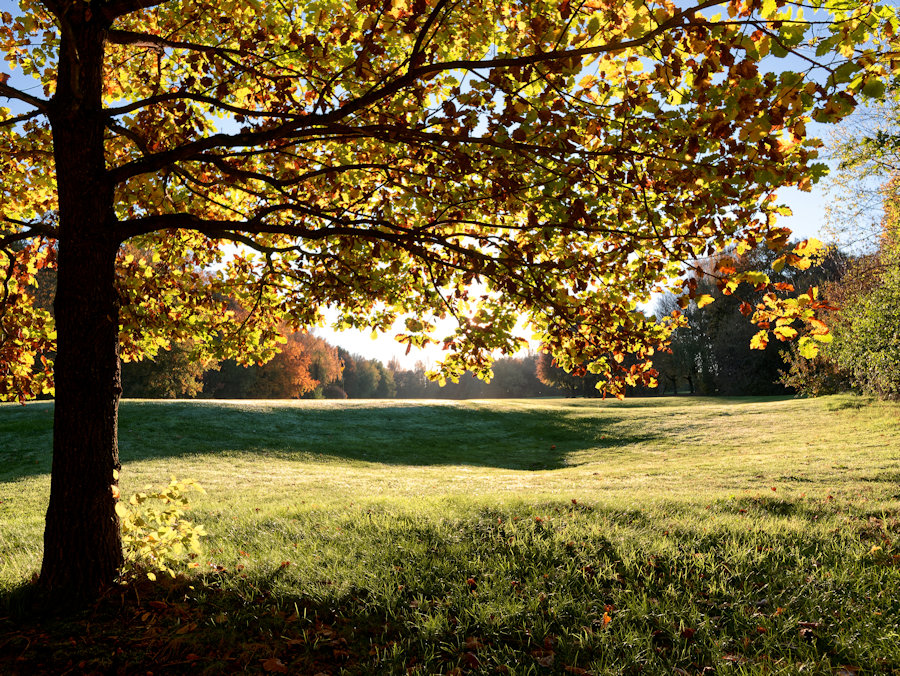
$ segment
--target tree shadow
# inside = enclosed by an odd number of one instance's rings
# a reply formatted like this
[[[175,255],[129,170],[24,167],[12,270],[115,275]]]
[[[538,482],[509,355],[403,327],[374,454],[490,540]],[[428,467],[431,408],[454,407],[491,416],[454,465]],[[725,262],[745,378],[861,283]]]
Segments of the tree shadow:
[[[325,459],[411,466],[466,465],[526,471],[550,470],[571,466],[570,456],[577,451],[618,447],[655,439],[660,435],[649,428],[636,434],[633,429],[622,429],[614,409],[580,406],[551,407],[506,405],[502,402],[408,402],[386,401],[317,402],[254,401],[250,402],[125,400],[120,406],[119,441],[121,462],[221,453],[244,453],[305,461]],[[0,482],[49,472],[52,441],[52,402],[0,409]]]

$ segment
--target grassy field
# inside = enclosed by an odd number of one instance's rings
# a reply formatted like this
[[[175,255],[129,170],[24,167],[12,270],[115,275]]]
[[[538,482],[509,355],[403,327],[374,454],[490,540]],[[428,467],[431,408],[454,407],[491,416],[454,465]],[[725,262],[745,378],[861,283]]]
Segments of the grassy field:
[[[21,586],[40,568],[42,520],[49,488],[52,404],[0,405],[0,673],[70,673],[513,674],[900,674],[900,406],[845,396],[814,400],[756,399],[521,400],[470,402],[122,402],[120,422],[123,495],[168,482],[170,475],[196,478],[208,492],[196,496],[190,516],[207,530],[199,574],[165,584],[133,583],[76,616],[40,615]]]

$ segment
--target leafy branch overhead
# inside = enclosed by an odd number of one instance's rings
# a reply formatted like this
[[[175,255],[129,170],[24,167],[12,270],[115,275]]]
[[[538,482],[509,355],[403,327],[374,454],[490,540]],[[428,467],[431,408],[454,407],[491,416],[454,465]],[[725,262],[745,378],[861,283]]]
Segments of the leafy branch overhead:
[[[275,326],[287,316],[295,327],[318,323],[326,306],[341,308],[339,325],[389,330],[397,316],[416,315],[400,339],[418,346],[434,339],[435,319],[453,317],[460,327],[444,338],[446,374],[486,368],[491,351],[516,349],[515,321],[522,312],[564,366],[588,356],[609,379],[617,369],[603,355],[636,352],[649,356],[666,332],[635,312],[636,304],[680,275],[683,263],[738,242],[787,241],[774,221],[776,188],[790,184],[805,188],[823,172],[807,122],[838,120],[852,110],[856,92],[877,93],[884,72],[876,51],[897,29],[891,10],[868,2],[825,4],[806,20],[800,7],[774,0],[680,5],[665,1],[579,2],[318,1],[270,6],[253,2],[22,2],[18,13],[4,13],[0,39],[13,77],[3,76],[0,95],[14,101],[0,116],[0,153],[4,160],[2,223],[4,392],[15,397],[52,389],[51,365],[33,357],[54,352],[52,321],[32,304],[38,270],[55,264],[56,241],[68,235],[55,221],[59,175],[53,162],[54,126],[86,109],[100,120],[104,168],[97,190],[113,194],[106,232],[121,244],[118,265],[123,357],[131,359],[192,336],[207,356],[267,360],[277,342]],[[800,73],[765,71],[762,59],[790,55]],[[90,68],[102,67],[102,90],[84,91]],[[20,72],[37,78],[44,92],[23,83]],[[647,381],[651,372],[641,367],[629,375]]]

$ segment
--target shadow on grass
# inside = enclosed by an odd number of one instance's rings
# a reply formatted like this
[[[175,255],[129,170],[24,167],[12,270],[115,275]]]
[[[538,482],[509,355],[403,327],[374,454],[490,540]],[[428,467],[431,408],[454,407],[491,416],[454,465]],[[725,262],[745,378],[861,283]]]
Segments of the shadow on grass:
[[[567,466],[567,456],[577,451],[592,448],[614,448],[657,438],[658,432],[617,427],[618,417],[613,410],[595,409],[587,416],[582,406],[555,408],[517,408],[473,403],[368,403],[292,405],[275,402],[209,402],[123,401],[120,407],[119,441],[122,462],[215,453],[256,453],[266,457],[302,460],[329,459],[416,466],[469,465],[527,471],[551,470]],[[0,482],[49,472],[52,437],[52,403],[44,403],[0,410]]]
[[[150,583],[143,579],[113,590],[90,607],[66,613],[50,610],[30,586],[0,598],[0,673],[197,674],[245,673],[360,674],[510,673],[502,665],[516,665],[515,673],[552,674],[618,673],[622,674],[717,673],[735,663],[747,666],[741,673],[772,673],[771,664],[785,661],[791,674],[806,663],[812,673],[833,673],[832,664],[871,664],[878,673],[895,673],[900,664],[892,641],[897,622],[873,594],[893,565],[886,556],[854,568],[858,586],[834,585],[833,576],[849,572],[844,543],[814,534],[773,536],[746,528],[733,533],[741,541],[724,547],[722,534],[687,526],[671,534],[674,547],[635,547],[633,538],[610,538],[596,528],[569,542],[565,523],[594,508],[561,502],[543,504],[559,515],[539,521],[523,506],[516,523],[509,513],[488,509],[448,531],[423,517],[420,528],[386,526],[383,536],[391,542],[424,544],[395,565],[390,548],[372,546],[366,568],[387,573],[339,580],[325,561],[313,564],[316,571],[297,584],[290,564],[273,562],[249,574],[220,567],[196,577]],[[641,512],[600,510],[597,515],[640,533],[652,525]],[[870,625],[866,619],[876,607],[885,619]],[[846,642],[848,633],[863,638]]]
[[[0,600],[0,674],[15,675],[78,673],[85,674],[185,674],[258,673],[331,674],[336,670],[362,674],[361,662],[372,663],[373,651],[384,650],[401,638],[400,627],[388,621],[384,613],[351,592],[340,609],[303,597],[274,599],[266,588],[254,588],[252,593],[223,583],[226,579],[215,574],[160,583],[139,582],[110,590],[104,597],[79,610],[51,608],[33,587],[27,586]]]

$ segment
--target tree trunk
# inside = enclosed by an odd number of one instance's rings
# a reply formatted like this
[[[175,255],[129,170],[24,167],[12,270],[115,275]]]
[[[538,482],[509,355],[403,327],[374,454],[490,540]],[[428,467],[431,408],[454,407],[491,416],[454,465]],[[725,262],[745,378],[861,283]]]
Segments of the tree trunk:
[[[113,191],[106,176],[103,141],[104,121],[101,98],[104,27],[92,25],[90,14],[79,16],[74,8],[69,16],[73,31],[61,44],[58,88],[49,115],[53,134],[59,203],[58,274],[54,308],[58,338],[55,372],[56,393],[51,493],[46,519],[41,585],[59,599],[92,597],[113,581],[123,561],[118,519],[115,510],[118,461],[117,412],[121,389],[118,353],[119,305],[115,282],[115,262],[118,243],[114,231]]]

